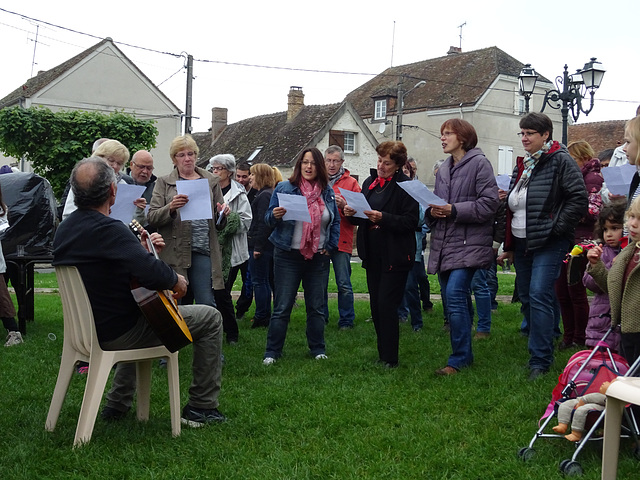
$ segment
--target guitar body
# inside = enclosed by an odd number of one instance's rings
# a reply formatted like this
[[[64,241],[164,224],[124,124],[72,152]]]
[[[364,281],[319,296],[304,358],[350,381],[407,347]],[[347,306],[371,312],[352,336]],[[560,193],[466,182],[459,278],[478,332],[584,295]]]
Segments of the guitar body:
[[[187,325],[174,302],[169,292],[150,290],[144,287],[139,286],[132,289],[132,293],[139,307],[156,334],[169,351],[173,353],[192,342],[192,337]]]
[[[192,337],[187,325],[177,307],[170,291],[159,291],[151,290],[141,286],[134,280],[131,281],[131,292],[140,309],[158,337],[170,352],[174,352],[187,345],[193,341]],[[135,221],[130,227],[134,233],[139,234],[141,226]]]

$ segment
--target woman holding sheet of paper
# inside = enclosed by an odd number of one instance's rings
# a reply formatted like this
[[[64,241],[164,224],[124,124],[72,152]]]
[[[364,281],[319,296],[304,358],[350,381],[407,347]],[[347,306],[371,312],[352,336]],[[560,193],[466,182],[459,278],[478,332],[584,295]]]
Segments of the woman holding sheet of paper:
[[[196,166],[199,149],[193,138],[189,135],[175,137],[170,146],[170,155],[175,167],[171,173],[158,179],[151,199],[148,220],[165,239],[166,245],[159,256],[180,274],[184,275],[189,281],[189,287],[197,304],[216,306],[213,290],[224,290],[225,286],[222,275],[220,247],[218,241],[217,232],[226,226],[226,215],[230,209],[225,205],[218,178],[205,170]],[[204,178],[208,183],[211,199],[211,209],[214,219],[181,220],[181,210],[189,201],[188,195],[178,193],[177,183],[181,181],[196,181]]]
[[[444,205],[431,205],[426,212],[426,221],[431,230],[431,243],[428,267],[428,272],[439,276],[442,296],[446,301],[446,316],[449,321],[452,352],[444,368],[436,370],[437,375],[452,375],[473,362],[471,343],[472,320],[467,301],[473,277],[477,269],[486,269],[491,265],[494,257],[493,246],[493,222],[499,204],[498,189],[490,162],[476,145],[478,140],[474,127],[467,121],[456,118],[444,122],[441,127],[441,140],[444,153],[450,155],[437,171],[434,193],[448,203]]]
[[[413,266],[416,249],[415,233],[419,223],[419,212],[418,203],[404,190],[398,186],[398,182],[410,180],[401,170],[407,159],[407,151],[403,142],[393,141],[380,143],[376,149],[378,155],[377,168],[371,170],[371,175],[363,182],[362,191],[372,209],[361,212],[366,218],[355,216],[358,212],[352,206],[346,205],[343,211],[353,224],[358,225],[357,242],[358,254],[366,271],[372,319],[376,330],[379,361],[386,368],[396,368],[398,363],[399,329],[398,308],[403,298],[408,275]]]
[[[303,151],[296,161],[290,180],[279,182],[275,189],[265,216],[265,222],[274,230],[268,239],[274,246],[274,304],[268,332],[263,364],[270,365],[281,357],[293,305],[301,282],[303,287],[307,317],[307,342],[311,356],[317,360],[327,359],[324,338],[326,290],[328,284],[330,253],[338,247],[340,217],[333,190],[328,184],[328,176],[323,155],[317,148],[310,148]],[[290,205],[290,216],[296,203],[302,203],[303,214],[308,220],[291,220],[286,217],[287,208],[281,204]]]

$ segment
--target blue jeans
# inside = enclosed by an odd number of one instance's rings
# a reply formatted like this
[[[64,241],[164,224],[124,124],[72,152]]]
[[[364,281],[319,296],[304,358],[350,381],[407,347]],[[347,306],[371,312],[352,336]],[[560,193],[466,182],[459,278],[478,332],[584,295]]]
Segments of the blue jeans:
[[[338,306],[339,316],[338,327],[353,327],[355,318],[354,303],[354,297],[351,282],[351,256],[349,253],[336,250],[330,257],[332,262],[338,291]],[[325,312],[325,319],[328,324],[329,318],[328,302],[325,300],[326,307]]]
[[[254,322],[258,325],[265,325],[270,322],[272,293],[270,281],[270,275],[273,265],[273,252],[268,250],[262,252],[258,259],[254,259],[253,250],[250,251],[249,266],[250,275],[252,282],[255,305]]]
[[[477,269],[472,277],[471,288],[475,298],[478,317],[477,330],[478,332],[489,333],[491,326],[491,293],[487,281],[488,274],[486,269]]]
[[[471,365],[473,361],[473,356],[471,344],[471,333],[472,321],[468,305],[468,298],[472,279],[476,269],[472,268],[463,268],[439,273],[439,277],[443,294],[446,299],[446,315],[449,321],[452,352],[446,365],[459,369]]]
[[[291,312],[301,281],[303,286],[307,319],[307,325],[306,332],[308,347],[312,356],[325,353],[324,333],[325,321],[325,302],[329,271],[330,257],[319,253],[315,254],[311,260],[305,260],[298,250],[287,251],[276,247],[274,251],[274,306],[267,336],[266,350],[264,357],[281,358]]]
[[[554,329],[557,321],[555,309],[557,304],[554,286],[559,275],[563,259],[569,250],[570,242],[564,239],[552,239],[543,248],[530,252],[526,251],[526,240],[515,238],[514,261],[517,273],[516,279],[519,297],[522,303],[523,314],[528,321],[529,329],[529,351],[530,355],[529,369],[537,369],[548,370],[553,362],[554,358]]]
[[[212,273],[211,260],[210,256],[198,253],[192,251],[191,256],[191,267],[187,269],[187,278],[191,287],[196,304],[216,306],[212,284]]]
[[[410,313],[411,319],[411,324],[414,329],[419,329],[423,327],[422,313],[420,303],[420,291],[418,281],[418,277],[421,271],[424,272],[424,264],[420,262],[414,262],[413,268],[409,273],[407,279],[404,295],[398,311],[398,316],[404,318],[408,318]]]

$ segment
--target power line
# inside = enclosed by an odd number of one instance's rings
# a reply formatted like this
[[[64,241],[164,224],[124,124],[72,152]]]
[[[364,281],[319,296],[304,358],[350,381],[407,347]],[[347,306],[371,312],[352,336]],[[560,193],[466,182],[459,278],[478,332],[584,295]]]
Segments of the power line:
[[[214,64],[276,70],[341,75],[368,76],[372,77],[383,76],[393,77],[404,76],[400,73],[387,74],[381,73],[353,72],[290,67],[226,61],[221,60],[199,59],[194,58],[194,61],[207,64]],[[99,40],[103,40],[105,38],[34,18],[2,8],[0,8],[0,11],[32,21],[37,22],[65,31],[85,36]],[[481,89],[485,91],[491,90],[495,91],[512,92],[513,90],[506,88],[490,87],[482,85],[451,81],[431,79],[420,79],[429,82],[447,85]],[[184,57],[184,51],[179,54],[150,48],[119,41],[113,40],[113,42],[119,45],[162,55],[167,55],[175,58]],[[598,99],[602,101],[625,103],[640,103],[636,100]],[[181,71],[182,67],[179,71],[173,74],[161,83],[164,83]],[[11,27],[30,33],[26,30],[21,29],[17,27]],[[535,93],[533,95],[541,96],[545,94]]]

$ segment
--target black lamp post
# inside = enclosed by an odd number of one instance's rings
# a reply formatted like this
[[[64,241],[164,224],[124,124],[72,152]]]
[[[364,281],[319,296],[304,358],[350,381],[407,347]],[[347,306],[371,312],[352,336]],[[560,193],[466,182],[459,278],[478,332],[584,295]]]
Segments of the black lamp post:
[[[542,113],[547,105],[555,109],[561,109],[563,126],[562,143],[567,145],[568,119],[569,110],[574,121],[577,121],[581,112],[587,115],[591,112],[594,106],[594,96],[601,83],[605,70],[599,67],[601,63],[596,61],[596,57],[592,57],[590,61],[585,64],[582,70],[578,70],[575,74],[569,76],[567,65],[565,65],[563,75],[556,77],[555,83],[556,88],[546,92],[541,111]],[[520,76],[521,92],[526,98],[532,94],[535,86],[535,81],[533,87],[526,91],[522,90],[524,68]],[[587,110],[583,106],[582,102],[588,92],[590,96],[590,105]]]
[[[415,84],[412,88],[407,91],[403,91],[402,86],[404,81],[404,77],[398,85],[397,100],[398,103],[397,108],[396,141],[402,141],[403,131],[403,124],[402,122],[404,98],[406,96],[414,90],[423,86],[426,84],[426,81],[422,80]]]

